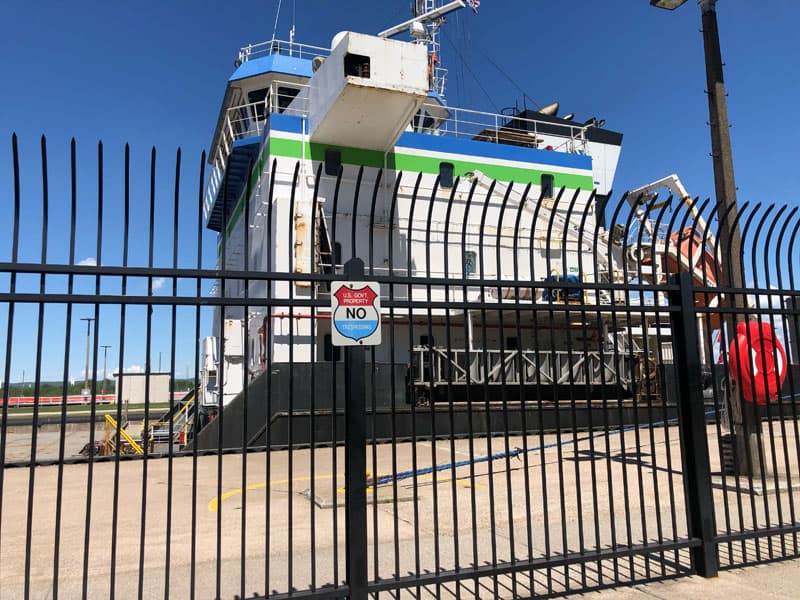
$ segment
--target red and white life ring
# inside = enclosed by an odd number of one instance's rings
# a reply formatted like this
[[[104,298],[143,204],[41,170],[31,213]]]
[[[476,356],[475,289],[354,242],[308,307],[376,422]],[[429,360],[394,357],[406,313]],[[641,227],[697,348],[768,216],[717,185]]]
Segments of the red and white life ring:
[[[738,323],[736,338],[730,343],[729,354],[733,378],[741,388],[742,395],[746,401],[762,405],[776,400],[786,377],[787,358],[783,347],[769,323],[765,322]]]

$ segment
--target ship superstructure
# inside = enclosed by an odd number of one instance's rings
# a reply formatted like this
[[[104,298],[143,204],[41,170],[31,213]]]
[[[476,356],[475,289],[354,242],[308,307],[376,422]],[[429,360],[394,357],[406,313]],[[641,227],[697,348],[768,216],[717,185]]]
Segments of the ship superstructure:
[[[435,36],[443,9],[464,7],[463,1],[437,8],[434,2],[417,2],[417,17],[378,36],[343,31],[333,37],[330,49],[277,40],[242,48],[227,86],[210,153],[212,169],[205,196],[207,226],[218,233],[219,269],[268,273],[340,273],[343,262],[353,255],[365,259],[369,273],[440,279],[449,277],[531,282],[543,279],[594,282],[621,281],[625,257],[620,243],[605,227],[605,208],[620,155],[622,136],[594,119],[580,122],[558,116],[558,105],[504,115],[452,107],[444,101],[444,77]],[[227,405],[259,376],[280,377],[281,365],[292,365],[292,377],[306,378],[301,365],[335,363],[339,356],[331,345],[330,316],[324,309],[298,307],[296,301],[322,299],[330,291],[315,281],[267,281],[244,283],[231,279],[217,285],[216,293],[227,298],[271,298],[271,308],[227,308],[216,315],[214,338],[205,342],[202,403],[212,411]],[[413,329],[413,339],[377,346],[373,361],[396,371],[399,381],[412,382],[410,403],[435,399],[436,380],[447,377],[447,385],[491,383],[487,378],[519,377],[506,369],[509,352],[525,361],[540,324],[534,312],[522,326],[499,323],[491,311],[436,308],[426,310],[427,325]],[[567,352],[566,321],[549,340],[550,354],[538,359],[525,384],[541,383],[541,370],[578,374],[589,390],[602,385],[630,385],[631,370],[601,348],[614,341],[620,326],[603,328],[613,318],[598,311],[592,335],[583,340],[592,365],[575,369]],[[551,291],[511,286],[507,288],[408,286],[404,297],[432,304],[458,303],[570,301],[568,289],[560,299]],[[414,323],[414,311],[394,309],[390,318]],[[604,294],[585,301],[614,304],[613,294]],[[646,344],[648,323],[638,322],[639,342]],[[446,321],[449,329],[447,353],[439,351]],[[389,37],[408,30],[413,41],[399,41]],[[655,260],[650,267],[653,281],[661,277]],[[292,306],[275,307],[280,298],[292,298]],[[358,197],[362,189],[374,190],[374,198]]]

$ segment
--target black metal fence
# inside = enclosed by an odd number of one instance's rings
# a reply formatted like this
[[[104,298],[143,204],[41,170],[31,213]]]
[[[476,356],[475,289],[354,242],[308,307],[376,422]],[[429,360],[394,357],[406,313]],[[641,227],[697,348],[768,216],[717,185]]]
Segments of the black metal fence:
[[[724,284],[725,241],[713,237],[716,210],[709,201],[623,197],[606,209],[611,226],[602,229],[594,200],[561,192],[555,199],[529,196],[531,187],[468,179],[426,187],[421,175],[345,166],[334,176],[273,162],[243,184],[245,201],[222,212],[222,245],[203,228],[203,158],[197,171],[177,159],[162,170],[153,150],[147,171],[139,172],[140,157],[98,149],[97,171],[79,171],[76,146],[50,166],[43,138],[40,163],[22,164],[14,137],[9,182],[4,184],[0,290],[2,417],[0,424],[0,586],[3,597],[111,597],[269,598],[550,596],[799,556],[795,489],[800,481],[796,380],[798,376],[797,207],[743,206],[736,217],[745,250],[738,262],[748,289],[731,289]],[[381,284],[382,345],[344,352],[331,345],[330,284],[348,278],[343,263],[361,257],[366,279]],[[200,190],[180,185],[189,173],[200,180]],[[742,332],[717,339],[722,322]],[[314,189],[305,205],[299,193],[305,184]],[[229,335],[226,322],[241,323],[242,332]],[[287,179],[291,194],[275,191]]]

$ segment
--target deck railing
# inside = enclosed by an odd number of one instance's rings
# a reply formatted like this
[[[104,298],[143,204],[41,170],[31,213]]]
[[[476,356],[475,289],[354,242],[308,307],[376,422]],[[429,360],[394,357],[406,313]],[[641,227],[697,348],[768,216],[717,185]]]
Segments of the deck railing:
[[[590,128],[595,127],[593,123],[561,124],[543,120],[523,118],[519,116],[486,112],[451,107],[447,107],[448,117],[431,133],[474,140],[570,153],[589,154],[588,139],[587,134]]]
[[[320,56],[327,57],[330,53],[330,49],[322,47],[297,43],[297,42],[273,39],[269,41],[253,44],[249,44],[240,49],[237,61],[237,66],[247,61],[268,56],[277,54],[305,59],[311,59],[316,56]]]
[[[207,181],[204,197],[204,215],[207,221],[219,191],[223,184],[229,158],[237,141],[252,138],[259,138],[263,133],[270,114],[278,112],[300,116],[305,116],[307,109],[307,100],[298,99],[295,103],[285,92],[285,88],[302,89],[309,86],[276,80],[272,82],[264,100],[233,106],[226,110],[216,145],[212,150],[213,154],[210,161],[212,165]],[[285,104],[294,104],[290,107]]]

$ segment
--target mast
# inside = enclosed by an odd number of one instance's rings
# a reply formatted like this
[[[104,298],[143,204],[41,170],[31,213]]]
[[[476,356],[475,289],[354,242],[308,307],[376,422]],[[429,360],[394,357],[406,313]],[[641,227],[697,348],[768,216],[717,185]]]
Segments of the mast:
[[[379,33],[379,37],[389,38],[406,31],[415,39],[418,44],[425,44],[428,48],[429,83],[431,90],[437,92],[443,99],[445,90],[446,70],[438,67],[440,56],[439,28],[445,23],[445,15],[453,11],[464,8],[468,3],[464,0],[453,0],[442,6],[441,0],[412,0],[413,18]]]
[[[415,37],[412,29],[412,35],[416,38],[418,43],[425,43],[428,47],[428,52],[429,78],[431,90],[437,92],[444,98],[446,75],[446,70],[438,69],[438,65],[440,58],[440,52],[439,29],[445,20],[443,15],[434,19],[424,22],[424,35],[419,37]],[[415,0],[415,16],[424,15],[433,11],[437,8],[438,0]]]

